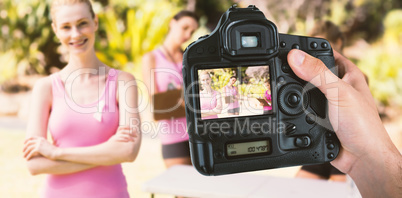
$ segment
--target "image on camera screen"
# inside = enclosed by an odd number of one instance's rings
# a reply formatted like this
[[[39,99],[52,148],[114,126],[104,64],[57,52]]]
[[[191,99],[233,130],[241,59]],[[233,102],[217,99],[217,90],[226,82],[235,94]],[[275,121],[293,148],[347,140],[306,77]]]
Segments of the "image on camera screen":
[[[265,65],[266,66],[243,66],[226,68],[198,69],[199,96],[201,119],[216,119],[229,117],[248,116],[268,114],[272,114],[272,105],[270,75],[269,66]]]

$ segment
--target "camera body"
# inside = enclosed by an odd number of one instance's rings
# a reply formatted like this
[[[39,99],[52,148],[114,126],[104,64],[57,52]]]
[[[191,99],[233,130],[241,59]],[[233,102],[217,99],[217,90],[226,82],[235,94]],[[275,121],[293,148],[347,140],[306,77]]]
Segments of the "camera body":
[[[319,59],[330,69],[335,66],[332,49],[329,42],[324,39],[283,34],[278,34],[276,26],[271,22],[254,5],[247,8],[237,8],[233,6],[223,14],[216,28],[211,34],[203,36],[188,46],[184,53],[183,64],[184,92],[186,107],[186,115],[192,163],[199,172],[204,175],[218,175],[298,165],[318,164],[331,161],[337,157],[340,148],[340,144],[332,128],[328,118],[328,107],[326,98],[318,89],[311,84],[298,78],[292,71],[287,62],[287,53],[294,48],[302,50]]]

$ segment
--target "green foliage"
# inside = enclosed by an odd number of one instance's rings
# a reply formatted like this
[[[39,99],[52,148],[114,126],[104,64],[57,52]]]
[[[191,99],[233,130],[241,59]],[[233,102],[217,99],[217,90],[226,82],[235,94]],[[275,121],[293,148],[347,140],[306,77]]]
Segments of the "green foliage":
[[[45,58],[43,50],[49,48],[49,43],[53,42],[52,30],[51,29],[49,16],[49,8],[45,2],[39,0],[25,1],[2,0],[0,4],[0,56],[8,61],[1,63],[5,64],[1,70],[0,81],[6,80],[15,76],[18,72],[23,73],[27,72],[32,73],[44,73],[46,64]]]
[[[353,38],[361,38],[374,43],[358,63],[359,67],[368,75],[371,89],[375,98],[384,104],[402,106],[402,61],[399,57],[402,53],[402,10],[396,10],[389,12],[392,8],[402,8],[401,0],[320,0],[306,0],[302,2],[290,0],[273,0],[271,1],[256,1],[252,3],[261,4],[260,9],[264,11],[269,20],[274,21],[278,26],[280,32],[289,33],[306,34],[317,19],[329,19],[339,25],[346,34],[347,41],[351,42]],[[94,8],[100,19],[100,25],[95,46],[98,57],[108,65],[134,73],[140,79],[141,59],[143,54],[156,48],[163,40],[168,30],[168,24],[171,17],[188,3],[195,1],[173,0],[112,0],[108,1],[94,1]],[[48,74],[52,66],[62,68],[65,63],[61,62],[58,50],[59,44],[51,28],[49,0],[0,0],[0,63],[0,84],[19,74],[30,74],[35,73]],[[201,24],[207,24],[211,29],[221,14],[235,1],[215,0],[197,0],[196,12],[202,15]],[[232,73],[222,70],[223,74],[213,74],[214,89],[218,90],[227,84]],[[252,82],[256,87],[251,90],[250,94],[260,94],[263,89],[260,78]],[[239,92],[243,95],[247,93],[247,84],[238,84]],[[202,26],[201,33],[207,33],[206,28]],[[196,31],[195,38],[200,35]]]
[[[375,98],[385,105],[398,106],[402,106],[402,61],[401,57],[402,51],[402,9],[389,12],[384,21],[385,27],[385,31],[383,37],[369,49],[365,56],[358,62],[358,65],[363,72],[368,76],[370,88]]]
[[[12,78],[16,76],[16,72],[17,72],[14,67],[17,63],[17,61],[12,51],[1,54],[0,55],[0,63],[7,63],[0,67],[0,84],[4,83],[7,80]]]
[[[94,8],[98,15],[100,20],[100,25],[95,46],[99,58],[108,65],[131,72],[138,73],[140,60],[143,54],[154,49],[157,45],[161,43],[168,30],[168,23],[171,18],[180,8],[173,3],[166,0],[155,0],[151,1],[139,0],[134,1],[122,0],[115,0],[103,7],[99,2],[94,2]],[[59,44],[51,28],[50,10],[49,1],[31,0],[4,0],[0,2],[0,59],[5,61],[5,65],[1,66],[0,83],[14,77],[18,74],[35,73],[44,74],[49,73],[50,67],[55,66],[61,68],[65,65],[61,60],[58,50]],[[173,1],[179,3],[181,1]]]
[[[383,38],[384,42],[388,45],[402,45],[402,10],[396,10],[389,12],[384,21],[384,25],[386,30]]]
[[[162,42],[168,30],[168,25],[170,20],[175,13],[179,11],[179,8],[164,0],[157,0],[153,1],[144,1],[127,7],[121,4],[110,5],[102,12],[98,14],[100,21],[100,42],[96,42],[97,55],[101,60],[107,64],[130,72],[139,73],[140,65],[143,54],[152,50]]]

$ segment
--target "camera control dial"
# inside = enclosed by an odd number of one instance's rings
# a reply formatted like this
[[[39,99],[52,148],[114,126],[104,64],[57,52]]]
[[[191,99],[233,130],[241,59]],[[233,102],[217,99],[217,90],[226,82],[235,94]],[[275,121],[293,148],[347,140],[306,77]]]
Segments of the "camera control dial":
[[[303,88],[301,85],[293,83],[294,84],[289,84],[280,89],[279,94],[279,98],[278,100],[279,106],[282,112],[289,115],[295,115],[300,114],[303,110],[307,108],[308,102],[308,94],[306,93],[303,94]]]

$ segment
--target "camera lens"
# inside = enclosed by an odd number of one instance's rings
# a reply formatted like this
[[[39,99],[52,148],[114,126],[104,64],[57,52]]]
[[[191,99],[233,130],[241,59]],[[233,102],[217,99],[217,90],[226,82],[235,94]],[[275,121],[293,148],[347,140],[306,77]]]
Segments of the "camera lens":
[[[257,47],[258,45],[258,37],[256,36],[241,36],[241,43],[242,47],[248,48]]]

